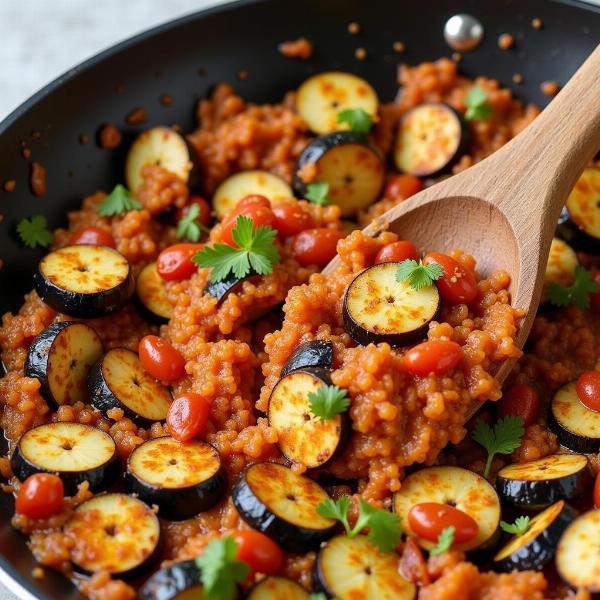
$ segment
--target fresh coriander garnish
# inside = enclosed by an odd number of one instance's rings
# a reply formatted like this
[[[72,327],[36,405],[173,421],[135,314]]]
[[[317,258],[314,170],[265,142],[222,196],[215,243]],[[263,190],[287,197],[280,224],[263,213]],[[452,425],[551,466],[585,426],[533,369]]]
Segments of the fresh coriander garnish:
[[[16,228],[21,241],[28,247],[33,248],[37,246],[44,247],[48,247],[53,241],[53,233],[47,229],[47,221],[45,217],[41,215],[35,215],[29,219],[25,218],[19,221]]]
[[[231,271],[237,278],[243,278],[252,271],[260,275],[273,273],[273,266],[280,261],[280,255],[274,243],[277,233],[271,226],[262,226],[255,228],[252,219],[241,214],[237,219],[232,235],[237,247],[222,243],[218,243],[211,247],[206,246],[192,257],[193,262],[201,267],[213,269],[210,276],[210,282],[216,282],[224,280]]]
[[[201,555],[196,558],[196,563],[201,572],[201,581],[203,588],[203,597],[212,600],[228,600],[234,596],[236,591],[236,584],[244,581],[250,573],[250,569],[247,563],[236,559],[238,545],[232,536],[210,541]]]
[[[132,197],[132,193],[121,184],[117,184],[110,194],[109,193],[98,206],[97,211],[100,216],[107,217],[133,210],[139,210],[143,208],[142,203]]]
[[[574,271],[575,278],[573,284],[567,287],[562,286],[553,281],[549,283],[547,289],[548,300],[553,304],[557,306],[565,306],[572,304],[581,309],[586,309],[590,306],[589,295],[597,292],[600,288],[600,286],[595,282],[591,272],[578,265]]]
[[[466,120],[474,120],[478,121],[486,119],[492,114],[493,110],[491,106],[485,103],[487,96],[486,92],[479,86],[475,86],[470,89],[465,98],[464,102],[467,107],[464,116]]]
[[[407,280],[410,286],[417,291],[423,287],[432,285],[434,281],[440,278],[444,275],[444,269],[439,263],[433,262],[426,265],[413,259],[405,259],[398,267],[396,278],[398,282]]]
[[[375,508],[361,498],[359,500],[359,515],[354,527],[350,527],[348,519],[348,512],[351,499],[347,496],[342,496],[336,501],[328,498],[317,507],[317,511],[321,516],[338,520],[342,523],[348,537],[356,537],[364,528],[369,527],[368,540],[384,552],[391,551],[395,548],[401,539],[402,533],[400,522],[397,516],[389,511]]]
[[[454,541],[455,529],[453,525],[442,530],[438,537],[438,541],[436,546],[430,551],[430,555],[433,556],[439,555],[448,552],[451,548]]]
[[[526,533],[529,527],[530,521],[530,516],[518,516],[512,524],[504,521],[500,521],[500,526],[503,531],[520,536]]]
[[[323,385],[315,391],[308,394],[308,399],[310,403],[310,407],[313,414],[323,420],[327,420],[332,419],[339,414],[347,410],[350,404],[350,400],[347,395],[347,391],[335,385]]]
[[[326,182],[315,182],[307,184],[307,190],[305,194],[304,193],[304,198],[309,201],[322,206],[328,205],[330,201],[328,197],[329,189],[329,184]]]
[[[190,242],[198,242],[201,236],[202,232],[207,232],[210,230],[197,221],[200,213],[200,207],[196,204],[191,204],[187,213],[179,222],[177,226],[177,231],[176,233],[177,239],[187,238]]]
[[[522,417],[509,415],[497,421],[493,428],[482,420],[478,421],[473,431],[472,436],[475,441],[480,444],[487,450],[488,454],[487,460],[484,472],[484,477],[488,478],[493,458],[497,454],[510,454],[520,446],[522,436],[524,435],[524,422]]]
[[[371,128],[373,121],[372,116],[363,109],[358,108],[356,109],[346,109],[339,112],[337,116],[337,121],[339,124],[346,123],[349,125],[351,131],[362,134],[368,134]]]

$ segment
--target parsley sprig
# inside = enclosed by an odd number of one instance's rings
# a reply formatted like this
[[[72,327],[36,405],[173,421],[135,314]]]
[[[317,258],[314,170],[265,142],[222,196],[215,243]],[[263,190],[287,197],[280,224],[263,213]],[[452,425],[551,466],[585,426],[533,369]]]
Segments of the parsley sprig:
[[[373,122],[372,116],[363,109],[359,108],[355,109],[346,109],[339,112],[337,116],[337,122],[340,124],[346,123],[352,132],[363,134],[367,134],[371,129]]]
[[[252,271],[260,275],[272,273],[274,265],[280,262],[280,255],[274,243],[277,233],[271,226],[262,226],[255,228],[252,219],[243,215],[239,215],[231,235],[237,247],[222,243],[218,243],[211,247],[206,246],[192,257],[193,262],[204,268],[211,268],[210,281],[214,283],[224,280],[231,272],[238,278],[243,278]]]
[[[37,246],[43,247],[47,247],[53,242],[53,235],[47,226],[47,221],[45,217],[41,215],[35,215],[29,219],[25,218],[19,221],[16,228],[21,241],[28,247],[33,248]]]
[[[493,112],[493,108],[489,105],[485,103],[487,96],[486,92],[479,86],[475,86],[470,89],[465,98],[464,102],[467,107],[464,116],[466,120],[475,120],[477,121],[484,120],[490,116]]]
[[[191,204],[187,213],[178,223],[176,234],[177,239],[187,238],[190,242],[198,242],[203,232],[209,232],[208,228],[203,225],[197,220],[200,213],[200,208],[198,204]]]
[[[142,203],[134,199],[131,192],[121,184],[117,184],[110,194],[109,193],[98,206],[97,211],[100,216],[107,217],[127,212],[131,210],[139,210],[143,208]]]
[[[350,400],[347,395],[347,391],[335,385],[322,385],[318,390],[309,393],[308,396],[312,413],[321,420],[329,420],[334,418],[339,414],[347,410],[350,404]]]
[[[438,541],[436,546],[430,551],[430,556],[436,556],[448,552],[451,548],[454,541],[455,531],[455,526],[449,526],[441,531],[438,537]]]
[[[500,526],[503,531],[520,536],[526,533],[529,527],[530,523],[530,516],[518,516],[512,524],[504,521],[500,521]]]
[[[440,278],[444,275],[444,268],[438,263],[432,262],[426,265],[421,261],[418,262],[412,259],[405,259],[398,267],[396,275],[396,280],[400,282],[406,280],[412,288],[418,291],[423,287],[432,285],[434,281]]]
[[[307,185],[307,190],[304,195],[305,199],[313,203],[317,204],[321,206],[325,206],[330,203],[330,199],[328,198],[329,188],[329,183],[325,182],[315,182]]]
[[[347,496],[342,496],[336,501],[328,498],[317,507],[317,511],[321,516],[338,520],[342,523],[347,535],[351,538],[356,536],[365,528],[369,527],[368,540],[384,552],[391,551],[395,548],[401,539],[402,533],[399,519],[396,515],[386,510],[375,508],[359,497],[359,515],[354,527],[349,526],[348,513],[351,499]]]
[[[506,455],[510,454],[520,446],[522,437],[525,431],[523,417],[508,415],[497,421],[493,428],[482,420],[478,421],[473,431],[472,435],[473,439],[487,450],[488,455],[484,472],[484,477],[488,479],[493,459],[496,454],[502,454]]]
[[[590,304],[589,295],[597,292],[600,288],[600,286],[595,282],[591,272],[578,265],[574,271],[575,279],[571,286],[562,286],[555,282],[549,282],[547,290],[548,300],[553,304],[557,306],[565,306],[572,304],[581,309],[588,309]]]

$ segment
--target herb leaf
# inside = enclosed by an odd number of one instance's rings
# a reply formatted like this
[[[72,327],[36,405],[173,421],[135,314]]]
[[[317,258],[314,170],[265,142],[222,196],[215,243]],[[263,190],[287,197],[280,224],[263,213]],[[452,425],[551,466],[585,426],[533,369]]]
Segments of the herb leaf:
[[[412,259],[406,259],[400,263],[396,275],[396,279],[398,282],[407,280],[410,286],[417,291],[423,287],[432,285],[434,281],[440,278],[444,275],[444,268],[438,263],[434,262],[424,265],[421,260],[418,262]]]
[[[303,198],[321,206],[329,205],[330,201],[328,197],[329,189],[329,184],[326,182],[315,182],[307,184],[307,190],[305,194]]]
[[[216,600],[228,600],[234,596],[236,591],[236,583],[243,582],[249,575],[250,569],[247,563],[236,559],[238,545],[233,537],[229,536],[222,539],[214,539],[208,543],[203,553],[196,558],[196,563],[201,572],[201,582],[203,586],[203,594],[207,599]]]
[[[485,102],[487,98],[486,92],[480,86],[475,86],[470,89],[465,98],[464,102],[467,107],[464,116],[466,120],[475,120],[479,121],[488,118],[493,112],[493,108]]]
[[[472,435],[473,439],[487,450],[488,456],[484,472],[484,477],[488,479],[493,457],[497,454],[510,454],[520,446],[522,436],[524,435],[524,422],[522,417],[509,415],[497,421],[492,430],[492,428],[482,420],[478,421],[473,431]]]
[[[430,552],[430,556],[436,556],[448,552],[451,548],[454,541],[455,529],[453,525],[442,530],[438,537],[438,542],[436,546]]]
[[[323,420],[329,420],[334,418],[339,414],[347,410],[350,404],[350,400],[347,395],[347,391],[335,385],[323,385],[315,391],[308,394],[308,399],[310,403],[310,407],[313,414]]]
[[[373,121],[372,116],[363,109],[358,108],[356,109],[346,109],[339,112],[337,116],[337,121],[339,124],[346,123],[349,125],[351,131],[362,134],[368,134],[371,128]]]
[[[513,524],[503,521],[500,522],[500,526],[502,530],[508,533],[514,534],[518,536],[525,534],[529,527],[530,521],[530,516],[520,516],[515,519]]]
[[[197,221],[200,213],[200,209],[199,205],[194,203],[190,205],[189,209],[186,215],[178,222],[176,234],[177,239],[187,238],[190,242],[198,242],[203,231],[208,233],[209,229]]]
[[[320,503],[317,509],[317,513],[322,516],[340,521],[343,525],[347,535],[354,537],[351,534],[351,528],[348,521],[348,511],[350,503],[350,500],[348,496],[342,496],[336,501],[330,498]]]
[[[314,592],[310,594],[309,599],[310,600],[328,600],[328,597],[322,592],[320,592],[316,593]],[[336,598],[332,599],[335,600],[335,599]]]
[[[567,287],[562,286],[554,282],[549,282],[547,290],[548,300],[553,304],[557,306],[565,306],[572,304],[581,309],[585,309],[589,308],[589,295],[597,292],[600,288],[600,286],[595,282],[591,272],[579,265],[575,268],[575,279],[572,285]]]
[[[139,210],[143,208],[143,204],[132,197],[132,193],[121,184],[117,184],[110,194],[97,206],[97,211],[100,216],[107,217],[133,210]]]
[[[33,248],[37,246],[43,247],[47,247],[53,242],[53,233],[47,229],[47,219],[41,215],[35,215],[29,219],[25,218],[19,221],[16,228],[21,241],[28,247]]]

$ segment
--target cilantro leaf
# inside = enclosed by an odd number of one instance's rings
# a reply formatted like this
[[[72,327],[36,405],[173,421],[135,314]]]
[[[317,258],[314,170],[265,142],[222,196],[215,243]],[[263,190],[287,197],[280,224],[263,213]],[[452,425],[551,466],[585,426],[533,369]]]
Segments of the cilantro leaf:
[[[143,204],[132,197],[132,193],[121,184],[117,184],[110,194],[106,196],[102,202],[97,206],[97,211],[100,216],[107,217],[133,210],[139,210],[143,208]]]
[[[454,541],[455,529],[453,525],[442,530],[438,537],[438,542],[436,546],[430,552],[430,556],[436,556],[448,552],[451,548]]]
[[[308,399],[310,403],[310,407],[313,414],[323,420],[327,420],[332,419],[339,414],[347,410],[350,404],[350,399],[348,398],[346,390],[334,385],[323,385],[315,391],[308,394]]]
[[[424,265],[421,260],[418,262],[412,259],[406,259],[400,263],[396,275],[396,279],[398,282],[407,280],[410,286],[417,291],[423,287],[432,285],[434,281],[442,277],[444,273],[444,268],[438,263],[434,262]]]
[[[47,247],[53,242],[53,233],[47,229],[47,221],[45,217],[41,215],[35,215],[29,219],[25,218],[19,221],[16,228],[21,241],[28,247],[33,248],[37,246],[43,247]]]
[[[521,443],[521,439],[524,434],[524,426],[523,417],[509,415],[497,421],[493,429],[486,423],[482,420],[478,421],[473,431],[472,435],[473,439],[487,450],[488,456],[484,472],[484,477],[488,479],[493,457],[497,454],[510,454],[519,447]]]
[[[247,563],[236,559],[238,545],[233,537],[229,536],[222,539],[214,539],[208,543],[203,553],[196,558],[196,563],[201,572],[200,580],[203,586],[203,597],[212,600],[228,600],[235,596],[236,584],[244,581],[250,573],[250,569]]]
[[[579,265],[575,269],[575,278],[573,284],[567,287],[562,286],[554,282],[549,282],[547,290],[548,300],[553,304],[557,306],[565,306],[572,304],[583,310],[589,308],[589,295],[597,292],[600,287],[594,280],[592,273]]]
[[[200,213],[200,207],[195,203],[190,205],[188,212],[178,223],[176,235],[177,239],[187,238],[190,242],[198,242],[203,231],[208,233],[209,229],[197,221]]]
[[[317,513],[323,517],[337,520],[342,523],[346,532],[349,537],[353,537],[351,534],[351,528],[348,521],[348,511],[350,503],[350,500],[348,496],[342,496],[336,501],[329,498],[318,505],[317,509]]]
[[[480,86],[474,86],[468,92],[464,100],[467,109],[464,115],[466,120],[475,120],[479,121],[488,118],[493,112],[493,108],[485,102],[487,98],[486,92]]]
[[[222,281],[232,272],[237,278],[243,278],[252,271],[260,275],[272,273],[274,265],[280,261],[280,255],[274,243],[277,233],[274,229],[268,226],[262,226],[255,228],[252,219],[243,215],[239,215],[231,235],[237,247],[222,243],[218,243],[213,246],[206,246],[192,257],[193,262],[204,268],[211,268],[210,282]]]
[[[304,195],[305,199],[310,201],[321,206],[329,205],[330,201],[328,197],[329,189],[329,184],[326,182],[315,182],[307,185],[307,190]]]
[[[322,592],[320,592],[316,593],[314,592],[310,594],[309,599],[310,600],[328,600],[328,597]]]
[[[358,108],[356,109],[346,109],[339,112],[337,116],[337,120],[338,124],[347,123],[351,131],[361,134],[368,134],[371,128],[373,121],[372,116],[363,109]]]
[[[504,521],[500,521],[500,526],[502,530],[508,533],[514,534],[518,536],[525,534],[529,527],[530,521],[530,516],[520,516],[515,519],[513,524],[508,523]]]

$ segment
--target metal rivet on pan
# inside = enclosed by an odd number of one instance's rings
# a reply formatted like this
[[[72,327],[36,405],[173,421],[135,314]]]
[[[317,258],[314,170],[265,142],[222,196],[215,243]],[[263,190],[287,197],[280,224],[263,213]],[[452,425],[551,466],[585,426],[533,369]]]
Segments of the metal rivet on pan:
[[[477,47],[480,43],[484,34],[484,29],[482,24],[479,20],[472,16],[467,14],[459,14],[451,17],[446,23],[444,27],[444,37],[449,46],[458,51],[470,51]]]

